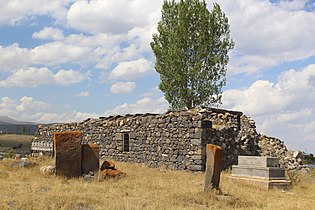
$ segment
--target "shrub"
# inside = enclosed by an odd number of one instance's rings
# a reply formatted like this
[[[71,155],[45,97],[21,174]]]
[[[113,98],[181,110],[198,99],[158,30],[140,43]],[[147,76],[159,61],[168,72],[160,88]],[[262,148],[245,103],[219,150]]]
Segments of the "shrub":
[[[4,156],[4,158],[14,158],[16,154],[15,150],[11,148],[7,150],[6,149]]]

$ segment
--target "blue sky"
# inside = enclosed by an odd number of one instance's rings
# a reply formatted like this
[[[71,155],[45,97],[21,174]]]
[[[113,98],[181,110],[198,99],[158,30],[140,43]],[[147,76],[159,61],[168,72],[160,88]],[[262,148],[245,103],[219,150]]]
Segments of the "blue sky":
[[[117,114],[153,112],[162,114],[169,107],[158,88],[159,76],[154,69],[155,59],[150,47],[151,35],[156,32],[157,23],[161,16],[162,0],[126,0],[104,1],[44,0],[21,0],[11,1],[0,1],[0,114],[24,121],[34,121],[43,123],[80,121],[90,117],[96,117]],[[227,85],[224,89],[222,108],[240,110],[256,121],[258,132],[279,138],[291,149],[297,149],[308,152],[315,152],[315,14],[315,1],[303,0],[279,1],[257,0],[217,0],[229,18],[232,37],[237,45],[230,53],[230,62],[228,66]],[[210,10],[214,1],[207,1]]]

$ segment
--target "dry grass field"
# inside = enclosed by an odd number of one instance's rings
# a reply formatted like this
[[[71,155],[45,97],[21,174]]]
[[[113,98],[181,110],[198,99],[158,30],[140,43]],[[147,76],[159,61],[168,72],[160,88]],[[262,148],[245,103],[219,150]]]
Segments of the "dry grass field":
[[[118,179],[106,179],[100,182],[96,179],[90,180],[86,180],[82,178],[68,179],[55,176],[50,176],[46,177],[41,174],[39,168],[44,165],[54,164],[52,159],[31,159],[39,164],[32,168],[11,168],[10,164],[15,160],[5,159],[0,162],[0,209],[76,209],[80,210],[111,209],[197,209],[292,209],[314,209],[315,191],[315,179],[312,174],[295,177],[295,181],[290,189],[286,190],[277,189],[266,191],[253,187],[240,184],[233,182],[228,179],[228,172],[223,172],[221,180],[221,192],[203,193],[203,188],[204,174],[181,171],[168,171],[160,169],[149,168],[140,164],[120,163],[116,163],[117,169],[121,170],[127,173],[127,177]]]
[[[14,147],[17,154],[18,153],[28,153],[30,152],[30,148],[31,140],[32,140],[34,136],[30,135],[26,135],[8,134],[0,134],[0,152],[3,152],[8,149]],[[18,145],[22,145],[21,146],[20,148],[16,148],[20,146]]]

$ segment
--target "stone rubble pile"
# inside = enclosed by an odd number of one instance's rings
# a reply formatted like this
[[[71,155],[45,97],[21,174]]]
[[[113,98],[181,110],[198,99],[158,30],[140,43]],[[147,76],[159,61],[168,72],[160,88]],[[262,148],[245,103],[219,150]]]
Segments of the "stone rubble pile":
[[[288,150],[284,143],[284,142],[279,139],[273,137],[269,137],[265,135],[261,134],[260,134],[258,138],[259,141],[260,155],[263,156],[278,157],[279,159],[280,166],[285,167],[283,168],[291,170],[294,169],[298,169],[301,164],[302,166],[303,156],[302,152],[298,151],[292,151]]]
[[[257,143],[257,151],[258,155],[262,156],[275,157],[279,158],[279,162],[280,166],[286,169],[292,170],[293,169],[298,169],[301,164],[302,166],[303,156],[302,152],[298,151],[289,151],[285,145],[284,142],[277,138],[267,136],[263,134],[258,134],[255,129],[256,133],[252,132],[251,138],[255,138],[253,142]],[[254,121],[250,120],[249,121],[252,125],[253,128],[256,127]]]

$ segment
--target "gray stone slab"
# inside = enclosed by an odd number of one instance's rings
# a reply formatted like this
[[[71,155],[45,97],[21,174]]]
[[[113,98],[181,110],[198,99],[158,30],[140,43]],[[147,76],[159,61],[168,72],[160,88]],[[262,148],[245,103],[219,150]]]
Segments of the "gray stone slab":
[[[241,166],[246,166],[263,167],[279,167],[279,159],[275,157],[271,157],[253,156],[238,156],[238,165]]]
[[[285,171],[283,168],[273,167],[255,167],[241,166],[235,165],[233,166],[232,167],[232,176],[236,176],[253,177],[265,179],[270,179],[268,180],[275,179],[285,179]]]
[[[247,184],[256,187],[254,188],[259,187],[268,190],[273,188],[277,188],[286,189],[291,185],[291,181],[289,180],[282,179],[278,180],[268,180],[258,179],[246,177],[241,177],[229,176],[228,178],[232,180],[234,182],[232,183],[238,182]]]

